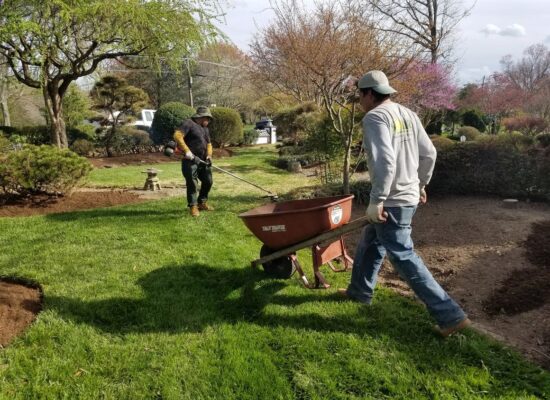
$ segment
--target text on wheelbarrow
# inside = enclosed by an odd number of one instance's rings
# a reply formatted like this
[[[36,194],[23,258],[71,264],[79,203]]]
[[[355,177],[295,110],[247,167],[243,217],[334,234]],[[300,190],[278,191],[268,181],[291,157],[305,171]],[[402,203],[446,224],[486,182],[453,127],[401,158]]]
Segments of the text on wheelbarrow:
[[[286,225],[270,225],[266,226],[262,226],[262,231],[267,232],[286,232]]]

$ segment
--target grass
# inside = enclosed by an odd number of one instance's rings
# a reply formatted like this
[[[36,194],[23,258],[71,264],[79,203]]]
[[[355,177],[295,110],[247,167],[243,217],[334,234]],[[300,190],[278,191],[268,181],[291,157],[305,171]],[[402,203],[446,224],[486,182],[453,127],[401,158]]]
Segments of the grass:
[[[442,341],[430,332],[432,321],[421,306],[380,287],[371,308],[339,300],[332,290],[305,290],[297,280],[272,280],[249,267],[250,260],[258,257],[260,245],[236,215],[262,203],[259,190],[217,172],[211,200],[217,211],[192,219],[185,213],[182,197],[118,207],[37,217],[0,219],[0,247],[9,251],[0,252],[0,275],[18,276],[39,282],[44,290],[45,308],[31,328],[0,352],[0,399],[463,399],[550,399],[550,375],[494,342],[472,332]],[[266,148],[244,150],[236,157],[219,161],[219,165],[279,193],[307,182],[303,178],[271,168],[272,149]],[[97,185],[126,186],[133,173],[144,167],[95,170],[90,181]],[[344,287],[350,274],[326,273],[334,287]],[[307,272],[311,273],[310,255],[304,250],[298,255]],[[176,178],[177,164],[155,166],[160,169]]]

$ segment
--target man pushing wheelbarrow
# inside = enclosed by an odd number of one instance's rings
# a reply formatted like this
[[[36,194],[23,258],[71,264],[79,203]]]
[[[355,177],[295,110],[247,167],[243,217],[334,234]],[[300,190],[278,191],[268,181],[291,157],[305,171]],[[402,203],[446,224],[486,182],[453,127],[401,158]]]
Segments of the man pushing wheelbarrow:
[[[391,101],[390,96],[395,92],[383,71],[370,71],[358,81],[359,103],[366,114],[363,120],[363,146],[365,150],[372,187],[367,213],[370,224],[365,227],[355,255],[350,285],[345,289],[340,289],[339,294],[352,300],[368,305],[372,300],[379,270],[386,255],[399,274],[408,284],[437,322],[437,330],[444,338],[472,324],[464,312],[436,281],[414,249],[411,237],[411,222],[419,202],[426,203],[427,199],[425,187],[429,182],[435,165],[436,150],[415,113],[407,108]]]

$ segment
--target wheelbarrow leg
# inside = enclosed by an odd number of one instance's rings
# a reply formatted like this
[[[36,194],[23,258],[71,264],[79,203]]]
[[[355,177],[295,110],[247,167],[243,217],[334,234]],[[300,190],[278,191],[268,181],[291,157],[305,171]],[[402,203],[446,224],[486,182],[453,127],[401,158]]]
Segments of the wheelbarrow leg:
[[[343,237],[339,237],[341,238],[337,241],[339,249],[338,250],[340,254],[336,259],[343,263],[344,268],[337,268],[333,265],[331,261],[327,262],[329,266],[333,272],[345,272],[352,268],[353,263],[353,259],[348,255],[344,242]]]
[[[295,269],[298,273],[300,277],[300,279],[302,283],[306,288],[310,288],[310,285],[304,272],[303,269],[297,259],[296,254],[293,254],[289,256],[291,260],[294,265]]]

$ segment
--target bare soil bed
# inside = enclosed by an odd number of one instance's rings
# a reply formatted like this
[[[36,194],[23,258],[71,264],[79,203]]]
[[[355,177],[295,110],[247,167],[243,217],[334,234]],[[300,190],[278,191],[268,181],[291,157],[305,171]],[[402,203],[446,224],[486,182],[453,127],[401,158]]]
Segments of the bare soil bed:
[[[550,206],[545,204],[520,202],[516,209],[504,208],[501,200],[497,199],[474,197],[447,197],[443,198],[431,198],[428,204],[420,207],[414,220],[413,235],[416,250],[438,281],[463,307],[478,329],[513,346],[529,358],[550,369]],[[381,272],[381,284],[392,288],[404,295],[413,295],[407,285],[400,279],[387,260]],[[355,249],[360,233],[358,232],[347,240],[351,252]],[[354,206],[355,218],[365,212],[364,207]]]
[[[32,323],[42,307],[42,297],[41,290],[35,285],[8,278],[0,278],[0,348],[5,346],[16,336],[24,331],[26,327]]]
[[[416,249],[436,278],[465,309],[477,328],[516,348],[529,358],[550,369],[550,206],[546,204],[520,202],[516,209],[504,208],[501,199],[476,197],[431,198],[428,204],[420,207],[414,221],[413,233]],[[0,216],[20,216],[63,212],[123,204],[183,193],[181,189],[170,191],[151,192],[141,195],[137,191],[101,190],[74,193],[71,197],[45,198],[39,201],[22,201],[0,205]],[[40,310],[22,297],[20,285],[9,289],[9,282],[0,282],[0,320],[4,320],[8,308],[12,319],[29,323],[34,319],[28,314]],[[381,273],[380,284],[390,287],[404,295],[413,295],[387,262]],[[22,330],[15,328],[0,332],[0,345],[4,345]],[[359,230],[347,238],[348,247],[352,255],[360,234]],[[365,207],[354,205],[354,218],[364,215]],[[28,293],[31,299],[37,295]]]

